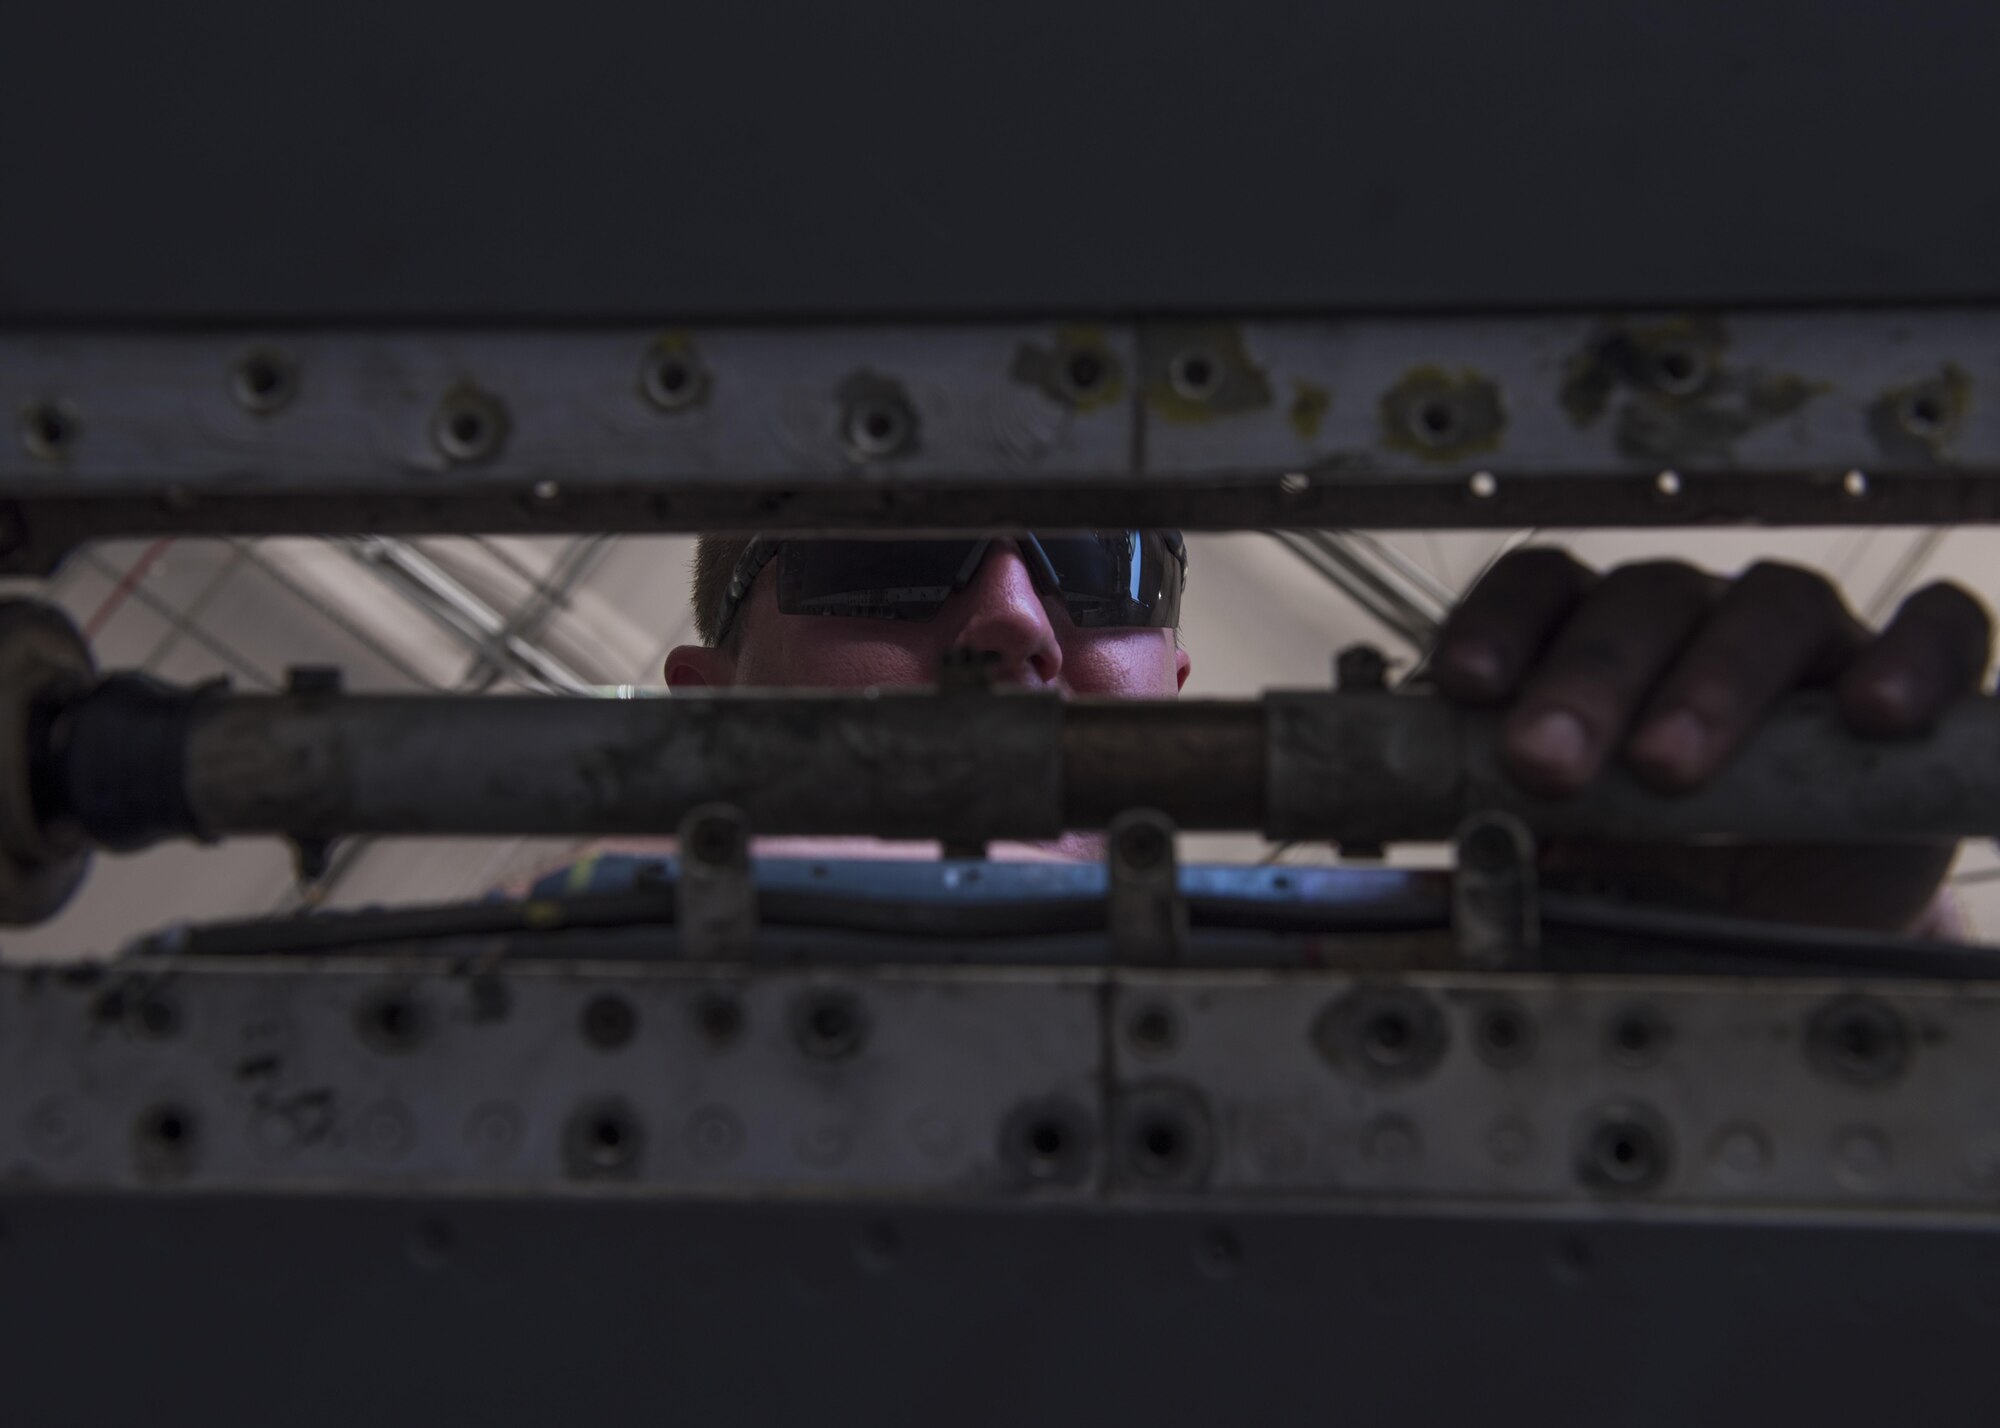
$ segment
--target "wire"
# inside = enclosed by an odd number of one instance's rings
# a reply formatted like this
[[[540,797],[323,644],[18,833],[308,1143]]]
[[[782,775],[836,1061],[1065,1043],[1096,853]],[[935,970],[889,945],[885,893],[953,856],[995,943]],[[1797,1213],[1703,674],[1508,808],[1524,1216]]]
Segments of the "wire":
[[[174,537],[158,539],[147,547],[126,571],[111,591],[84,623],[82,633],[86,642],[93,641],[128,598],[168,547],[174,543]]]

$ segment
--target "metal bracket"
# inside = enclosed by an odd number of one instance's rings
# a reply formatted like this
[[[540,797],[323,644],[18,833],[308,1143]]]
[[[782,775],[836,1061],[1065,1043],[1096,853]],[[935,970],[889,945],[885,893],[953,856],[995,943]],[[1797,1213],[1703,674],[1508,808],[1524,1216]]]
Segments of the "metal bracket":
[[[937,691],[942,696],[984,695],[993,693],[995,672],[1000,656],[994,651],[961,648],[947,651],[940,659],[937,675]],[[985,859],[988,845],[983,839],[947,840],[942,843],[941,854],[946,859]]]
[[[1176,824],[1162,812],[1142,808],[1125,811],[1110,823],[1107,847],[1109,927],[1114,962],[1143,965],[1177,964],[1185,958],[1190,917],[1179,887],[1175,846]]]
[[[1535,837],[1525,824],[1510,814],[1492,811],[1473,814],[1460,825],[1456,836],[1457,862],[1452,881],[1452,918],[1458,952],[1466,966],[1499,970],[1520,970],[1532,967],[1538,959],[1540,939]]]
[[[695,961],[741,959],[748,954],[757,930],[757,905],[748,852],[750,829],[747,817],[733,805],[705,804],[690,811],[679,826],[680,870],[676,907],[677,926],[685,956]]]

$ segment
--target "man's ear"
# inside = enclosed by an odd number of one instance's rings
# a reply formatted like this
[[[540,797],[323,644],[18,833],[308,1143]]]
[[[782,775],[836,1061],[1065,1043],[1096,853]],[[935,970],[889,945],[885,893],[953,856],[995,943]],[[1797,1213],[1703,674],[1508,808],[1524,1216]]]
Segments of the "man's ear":
[[[1176,666],[1177,692],[1184,687],[1191,671],[1191,658],[1187,651],[1177,646],[1175,652]]]
[[[665,681],[670,689],[711,687],[720,688],[732,686],[736,680],[734,655],[724,649],[685,645],[676,647],[667,655],[664,668]]]

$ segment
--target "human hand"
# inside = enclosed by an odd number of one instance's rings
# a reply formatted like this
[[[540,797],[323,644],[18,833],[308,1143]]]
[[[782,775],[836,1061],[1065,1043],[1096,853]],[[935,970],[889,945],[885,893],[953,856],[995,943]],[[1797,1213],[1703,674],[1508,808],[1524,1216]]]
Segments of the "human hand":
[[[1614,758],[1662,792],[1686,791],[1714,777],[1778,700],[1798,688],[1831,688],[1855,732],[1883,738],[1921,734],[1954,699],[1978,689],[1991,652],[1992,623],[1980,602],[1955,585],[1934,583],[1909,597],[1882,632],[1872,633],[1848,611],[1835,587],[1814,571],[1767,561],[1731,581],[1670,561],[1631,564],[1600,575],[1557,548],[1520,549],[1499,560],[1449,617],[1430,659],[1430,674],[1441,694],[1460,703],[1509,706],[1502,730],[1503,759],[1511,775],[1530,792],[1558,797],[1580,789]],[[1549,849],[1544,867],[1635,883],[1750,915],[1878,929],[1908,930],[1928,911],[1956,848],[1953,844],[1858,848],[1775,846],[1707,847],[1570,844]]]

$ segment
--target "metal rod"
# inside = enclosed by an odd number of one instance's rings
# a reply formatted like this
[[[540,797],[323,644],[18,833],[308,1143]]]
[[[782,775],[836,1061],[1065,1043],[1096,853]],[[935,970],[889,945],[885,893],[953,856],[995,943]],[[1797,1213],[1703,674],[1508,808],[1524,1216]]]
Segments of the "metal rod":
[[[731,803],[763,834],[849,834],[954,840],[1045,839],[1067,828],[1101,827],[1125,807],[1152,806],[1184,829],[1259,829],[1274,839],[1441,841],[1473,811],[1507,810],[1538,834],[1651,840],[1726,838],[1835,843],[1943,840],[2000,833],[2000,700],[1968,697],[1925,739],[1865,742],[1846,733],[1830,698],[1790,699],[1713,784],[1689,795],[1659,795],[1617,769],[1569,800],[1539,800],[1514,787],[1501,766],[1498,713],[1462,710],[1430,696],[1325,692],[1273,693],[1256,702],[1069,701],[1031,692],[726,694],[634,701],[569,698],[183,694],[116,677],[76,699],[55,722],[51,748],[35,752],[54,808],[103,844],[128,847],[170,836],[242,834],[666,834],[700,804]]]

